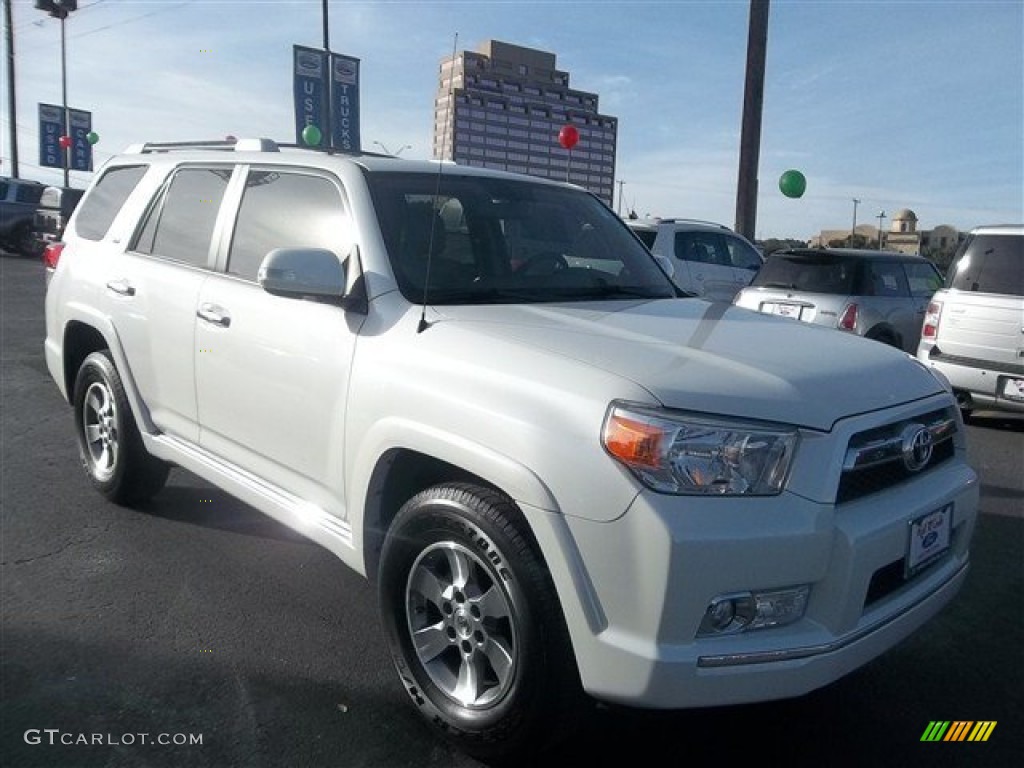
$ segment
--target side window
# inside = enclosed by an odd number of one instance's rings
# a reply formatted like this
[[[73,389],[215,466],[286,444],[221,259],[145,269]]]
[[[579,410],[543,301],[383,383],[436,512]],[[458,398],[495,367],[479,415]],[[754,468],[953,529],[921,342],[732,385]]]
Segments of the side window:
[[[33,204],[38,204],[40,200],[42,193],[45,188],[40,186],[25,184],[19,184],[16,190],[16,198],[18,202]]]
[[[745,242],[735,237],[726,237],[725,240],[729,251],[731,263],[735,267],[755,271],[759,269],[762,263],[762,259],[757,251]]]
[[[120,209],[136,187],[147,171],[147,166],[122,166],[109,169],[98,179],[83,200],[75,228],[78,235],[86,239],[97,241],[102,240]]]
[[[162,199],[152,206],[135,248],[140,252],[201,267],[207,267],[211,239],[225,189],[232,172],[230,168],[183,168],[176,172],[164,191]]]
[[[716,233],[706,232],[680,232],[676,234],[675,247],[675,254],[677,258],[688,261],[713,265],[730,266],[731,260],[729,252],[722,237]]]
[[[657,236],[657,231],[634,229],[633,231],[647,247],[649,249],[653,249]]]
[[[943,280],[939,272],[931,264],[915,263],[909,263],[904,266],[911,295],[916,298],[927,298],[932,296],[942,285]]]
[[[884,297],[905,297],[909,294],[905,276],[901,264],[892,262],[879,262],[870,264],[869,295]]]
[[[270,250],[285,247],[306,247],[329,249],[341,258],[348,252],[351,234],[337,187],[326,178],[289,172],[254,170],[248,175],[235,227],[228,259],[227,273],[256,281],[260,264]]]

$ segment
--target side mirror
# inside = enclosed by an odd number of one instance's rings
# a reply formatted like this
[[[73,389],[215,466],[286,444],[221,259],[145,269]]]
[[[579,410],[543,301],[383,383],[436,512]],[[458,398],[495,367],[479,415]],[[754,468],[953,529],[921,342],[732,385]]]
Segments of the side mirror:
[[[264,290],[273,295],[292,298],[315,297],[341,298],[345,292],[347,268],[333,251],[314,248],[279,248],[269,252],[262,262],[258,272],[258,282]]]
[[[670,279],[674,277],[675,273],[675,269],[673,261],[669,258],[662,254],[653,254],[655,259]]]

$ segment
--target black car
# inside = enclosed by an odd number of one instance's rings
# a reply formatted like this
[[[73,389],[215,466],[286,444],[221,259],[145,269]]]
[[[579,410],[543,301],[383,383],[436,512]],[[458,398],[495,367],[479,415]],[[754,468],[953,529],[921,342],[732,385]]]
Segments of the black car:
[[[33,233],[35,213],[46,186],[40,182],[8,177],[0,177],[0,246],[10,251],[26,255],[32,254],[35,250]]]

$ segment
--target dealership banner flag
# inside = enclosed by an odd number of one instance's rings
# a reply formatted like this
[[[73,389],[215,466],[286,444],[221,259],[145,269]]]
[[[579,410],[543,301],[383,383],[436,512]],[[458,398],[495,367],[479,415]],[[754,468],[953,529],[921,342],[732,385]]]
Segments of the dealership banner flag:
[[[72,142],[70,150],[71,154],[69,166],[72,171],[93,171],[92,145],[88,140],[88,134],[92,131],[91,112],[69,108],[68,113],[69,117],[70,135]]]
[[[359,95],[359,59],[339,54],[332,53],[330,57],[332,76],[331,80],[332,124],[332,147],[346,151],[357,152],[361,150]]]
[[[318,128],[322,137],[321,146],[325,146],[330,139],[326,126],[328,105],[327,52],[302,46],[293,45],[293,67],[294,75],[293,84],[295,111],[296,143],[301,146],[306,146],[301,133],[307,126],[312,125]]]
[[[64,109],[58,105],[39,103],[40,166],[54,168],[63,168],[63,150],[58,142],[64,131]]]

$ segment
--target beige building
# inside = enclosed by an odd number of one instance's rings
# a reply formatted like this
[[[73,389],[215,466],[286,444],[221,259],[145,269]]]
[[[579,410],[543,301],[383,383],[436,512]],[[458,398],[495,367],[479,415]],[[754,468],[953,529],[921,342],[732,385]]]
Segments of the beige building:
[[[613,200],[618,118],[599,113],[597,94],[570,88],[569,72],[557,69],[555,54],[488,39],[474,51],[464,51],[442,60],[435,104],[433,156],[463,164],[504,170],[572,182],[591,190],[610,205]],[[578,128],[579,142],[569,151],[558,142],[559,131],[568,123]]]
[[[869,224],[858,225],[855,230],[856,234],[863,236],[869,248],[878,248],[910,254],[920,254],[930,250],[949,250],[955,248],[962,234],[950,225],[940,225],[932,230],[921,230],[917,228],[918,218],[915,212],[905,207],[893,214],[888,230],[882,230]],[[838,240],[848,241],[850,234],[850,228],[844,229],[823,230],[816,236],[811,238],[809,244],[814,247],[825,246]]]

